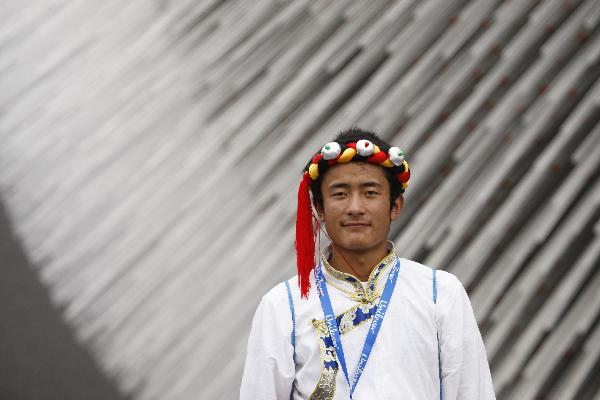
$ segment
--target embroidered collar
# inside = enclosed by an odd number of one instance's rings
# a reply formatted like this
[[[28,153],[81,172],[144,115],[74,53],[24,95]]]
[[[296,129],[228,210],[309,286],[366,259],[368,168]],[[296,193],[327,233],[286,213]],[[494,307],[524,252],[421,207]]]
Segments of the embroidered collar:
[[[330,285],[351,297],[353,300],[365,303],[370,303],[380,297],[381,292],[378,288],[379,278],[382,274],[393,262],[396,258],[396,250],[393,242],[388,241],[388,245],[389,251],[388,255],[383,258],[371,272],[366,285],[366,289],[358,278],[353,275],[335,269],[328,261],[330,253],[330,248],[329,246],[321,256],[324,268],[324,274],[325,278]]]

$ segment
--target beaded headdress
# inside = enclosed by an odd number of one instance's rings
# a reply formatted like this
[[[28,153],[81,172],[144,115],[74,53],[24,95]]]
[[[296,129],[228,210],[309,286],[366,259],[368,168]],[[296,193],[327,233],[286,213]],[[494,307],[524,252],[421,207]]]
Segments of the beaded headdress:
[[[400,184],[400,193],[404,193],[410,178],[410,172],[408,164],[404,157],[404,153],[399,147],[391,147],[387,150],[379,147],[369,140],[364,139],[344,144],[335,142],[327,143],[312,159],[305,170],[298,191],[298,202],[296,222],[296,241],[297,265],[300,289],[302,297],[307,298],[310,287],[310,272],[315,268],[315,244],[317,232],[312,222],[313,218],[309,189],[312,183],[325,173],[327,169],[340,163],[345,163],[353,161],[360,161],[379,165],[390,169]]]

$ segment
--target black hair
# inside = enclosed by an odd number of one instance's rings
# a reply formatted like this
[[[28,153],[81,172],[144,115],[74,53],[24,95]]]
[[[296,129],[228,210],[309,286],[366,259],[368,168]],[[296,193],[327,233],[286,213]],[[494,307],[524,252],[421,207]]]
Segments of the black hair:
[[[355,143],[362,139],[368,140],[379,147],[383,151],[387,153],[391,145],[372,132],[354,127],[340,132],[333,140],[341,145],[343,150],[346,143]],[[396,200],[403,192],[400,182],[396,178],[395,174],[400,173],[404,171],[404,166],[390,168],[382,167],[390,188],[390,209],[392,209]],[[319,209],[323,210],[323,198],[321,188],[322,180],[328,169],[328,162],[322,158],[319,162],[319,176],[317,180],[313,181],[310,187],[313,203]],[[360,161],[365,162],[368,158],[357,154],[352,161]],[[303,170],[306,171],[312,162],[310,160]],[[320,152],[320,148],[316,153]]]

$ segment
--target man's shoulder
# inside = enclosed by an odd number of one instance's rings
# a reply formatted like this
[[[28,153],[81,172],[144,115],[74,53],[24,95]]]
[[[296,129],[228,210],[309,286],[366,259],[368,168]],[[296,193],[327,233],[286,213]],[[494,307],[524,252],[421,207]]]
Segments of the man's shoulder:
[[[420,263],[419,262],[404,258],[399,258],[400,262],[400,267],[405,273],[409,273],[415,275],[419,277],[427,277],[432,278],[432,268]]]
[[[280,302],[282,299],[287,298],[286,282],[290,285],[290,289],[292,288],[291,284],[291,280],[287,280],[276,284],[267,291],[262,297],[262,301],[275,302]]]
[[[296,275],[288,279],[275,285],[264,294],[261,301],[267,302],[271,302],[279,304],[283,304],[282,301],[287,306],[289,302],[291,294],[291,299],[294,303],[300,299],[300,290],[298,284],[298,276]],[[311,275],[311,290],[314,283]]]
[[[451,288],[455,290],[460,287],[462,289],[462,284],[454,274],[437,268],[433,268],[413,260],[404,258],[400,258],[401,270],[404,270],[404,273],[408,275],[409,279],[423,282],[432,283],[433,281],[433,270],[435,270],[436,285],[441,288]]]

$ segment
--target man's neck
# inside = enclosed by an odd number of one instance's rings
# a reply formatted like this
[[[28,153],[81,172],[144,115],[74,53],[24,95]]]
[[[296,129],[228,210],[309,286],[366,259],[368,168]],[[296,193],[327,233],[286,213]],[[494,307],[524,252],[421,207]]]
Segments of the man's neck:
[[[365,252],[356,252],[349,250],[340,248],[334,245],[331,246],[331,254],[329,262],[335,268],[340,271],[357,277],[363,282],[367,281],[372,271],[382,259],[388,255],[387,243],[385,241],[381,246]]]

